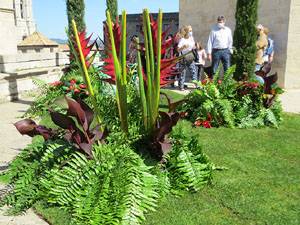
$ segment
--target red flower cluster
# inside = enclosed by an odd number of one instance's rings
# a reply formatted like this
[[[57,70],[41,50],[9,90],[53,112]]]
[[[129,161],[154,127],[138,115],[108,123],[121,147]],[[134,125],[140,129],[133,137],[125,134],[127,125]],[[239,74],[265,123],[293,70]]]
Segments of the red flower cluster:
[[[246,86],[246,88],[248,87],[254,91],[258,91],[259,89],[255,87],[258,87],[259,85],[259,83],[255,83],[247,82],[246,80],[246,76],[243,81],[244,82],[239,84],[240,88],[242,86]],[[249,93],[249,90],[245,89],[247,90],[239,91],[236,93],[239,95],[245,95]]]
[[[203,127],[206,128],[211,128],[210,121],[212,121],[212,118],[210,114],[207,114],[207,115],[209,119],[209,121],[207,120],[202,122],[202,123],[198,120],[195,122],[194,127],[200,126],[202,124]]]
[[[210,123],[209,121],[203,121],[202,124],[204,128],[211,128]]]
[[[86,88],[86,85],[84,84],[79,85],[79,88],[76,87],[76,82],[75,78],[72,78],[70,82],[70,86],[69,89],[71,92],[74,88],[74,93],[79,93],[84,89]],[[88,93],[90,92],[86,91],[86,95],[90,94]]]
[[[207,82],[206,78],[205,77],[202,83],[203,84],[205,85]],[[212,82],[212,78],[209,78],[209,81]]]
[[[57,81],[56,81],[52,83],[50,83],[50,86],[54,87],[57,86],[57,85],[63,83],[59,80]]]

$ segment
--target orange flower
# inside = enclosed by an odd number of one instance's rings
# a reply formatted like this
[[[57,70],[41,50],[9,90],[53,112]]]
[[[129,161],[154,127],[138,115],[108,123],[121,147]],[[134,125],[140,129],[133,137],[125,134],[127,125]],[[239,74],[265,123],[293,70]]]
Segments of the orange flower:
[[[196,127],[201,125],[201,123],[198,119],[194,125]]]

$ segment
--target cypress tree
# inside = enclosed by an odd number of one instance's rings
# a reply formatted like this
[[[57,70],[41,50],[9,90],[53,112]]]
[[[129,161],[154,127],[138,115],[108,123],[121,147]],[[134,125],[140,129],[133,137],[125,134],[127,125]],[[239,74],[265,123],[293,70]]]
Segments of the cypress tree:
[[[106,3],[107,7],[106,11],[109,11],[111,16],[112,21],[115,22],[118,17],[118,0],[106,0]]]
[[[253,76],[255,69],[256,45],[257,36],[258,34],[256,26],[257,20],[258,0],[237,0],[235,17],[236,19],[236,24],[233,41],[233,44],[236,50],[235,54],[232,56],[232,60],[233,64],[236,64],[236,71],[233,77],[237,80],[241,80],[245,77],[248,79]]]
[[[84,0],[67,0],[66,3],[67,9],[68,23],[68,27],[69,35],[71,36],[75,36],[73,27],[72,22],[73,19],[76,23],[77,28],[80,33],[85,27],[85,25],[86,27],[84,18],[85,12],[85,7]],[[70,68],[72,69],[76,69],[77,67],[75,60],[70,58]]]

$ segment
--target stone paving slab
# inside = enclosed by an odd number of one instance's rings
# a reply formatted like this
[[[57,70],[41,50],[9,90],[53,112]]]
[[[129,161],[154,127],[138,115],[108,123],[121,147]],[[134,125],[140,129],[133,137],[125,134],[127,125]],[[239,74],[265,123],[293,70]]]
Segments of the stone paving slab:
[[[10,161],[21,151],[25,148],[27,144],[31,143],[32,138],[25,136],[21,136],[16,129],[13,124],[13,123],[21,119],[16,118],[17,116],[21,116],[26,110],[31,102],[31,99],[25,99],[17,101],[0,104],[0,138],[1,142],[0,149],[0,171],[5,170],[8,166]],[[47,225],[47,223],[37,215],[35,214],[33,209],[29,209],[24,215],[18,216],[6,216],[2,215],[6,212],[7,208],[8,207],[0,208],[0,225]],[[3,184],[0,184],[0,191],[3,190],[4,186]]]

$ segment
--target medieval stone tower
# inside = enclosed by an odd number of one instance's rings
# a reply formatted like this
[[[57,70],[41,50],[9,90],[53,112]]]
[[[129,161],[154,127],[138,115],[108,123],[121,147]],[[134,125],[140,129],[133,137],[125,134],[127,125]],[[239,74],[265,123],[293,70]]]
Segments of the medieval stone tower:
[[[33,15],[32,4],[32,0],[0,0],[0,28],[1,26],[0,33],[0,54],[13,54],[17,53],[17,44],[19,43],[26,37],[33,33],[36,29],[36,24]]]

